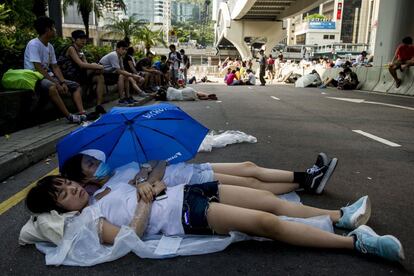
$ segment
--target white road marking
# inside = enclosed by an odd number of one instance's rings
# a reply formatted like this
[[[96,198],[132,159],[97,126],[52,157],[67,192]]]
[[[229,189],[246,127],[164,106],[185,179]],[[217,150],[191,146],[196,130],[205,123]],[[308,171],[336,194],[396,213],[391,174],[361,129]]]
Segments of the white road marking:
[[[330,97],[326,97],[328,98],[338,100],[352,102],[357,103],[361,103],[365,101],[364,99],[360,99],[344,98]]]
[[[368,101],[364,101],[364,103],[366,103],[380,105],[388,106],[393,107],[405,109],[414,111],[414,108],[410,107],[403,106],[391,104],[384,103],[374,102]]]
[[[328,93],[322,92],[320,93],[323,95],[327,94]]]
[[[374,135],[363,131],[361,130],[351,130],[354,132],[362,135],[372,139],[379,142],[387,145],[393,147],[401,147],[401,145],[395,143],[380,137]]]
[[[333,97],[326,97],[328,98],[338,100],[351,102],[358,103],[362,103],[380,105],[392,107],[398,108],[405,109],[409,110],[414,111],[414,108],[405,106],[391,104],[378,102],[366,101],[363,99],[342,98]]]
[[[280,100],[280,99],[274,96],[272,96],[270,97],[276,100]]]

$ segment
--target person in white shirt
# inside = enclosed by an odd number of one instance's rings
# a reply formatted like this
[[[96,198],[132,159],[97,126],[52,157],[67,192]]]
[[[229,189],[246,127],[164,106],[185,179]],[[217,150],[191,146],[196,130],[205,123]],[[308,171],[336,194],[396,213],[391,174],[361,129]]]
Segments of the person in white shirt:
[[[164,189],[168,197],[161,200],[146,202],[141,199],[137,192],[138,187],[122,182],[95,195],[91,198],[80,184],[60,176],[47,176],[39,181],[29,192],[26,198],[26,205],[33,213],[43,213],[55,210],[62,213],[74,211],[82,212],[93,207],[97,213],[98,221],[95,230],[101,243],[113,245],[122,227],[130,227],[140,238],[146,235],[163,234],[167,236],[182,235],[227,235],[232,231],[237,231],[254,236],[267,238],[299,246],[332,249],[347,249],[378,256],[391,261],[404,261],[403,247],[397,238],[389,235],[379,236],[369,227],[364,224],[370,219],[371,205],[368,196],[364,196],[351,205],[337,210],[321,209],[283,200],[266,191],[228,185],[219,185],[215,182],[192,185],[179,185],[166,189],[164,182],[157,182],[153,184],[157,194]],[[308,218],[322,215],[329,216],[334,226],[350,230],[347,236],[324,231],[313,226],[282,219],[278,216],[287,216],[295,218]]]
[[[99,64],[103,65],[104,69],[104,76],[105,80],[112,83],[116,82],[118,86],[118,90],[120,99],[119,99],[118,103],[122,105],[134,105],[138,102],[130,95],[130,78],[134,78],[134,74],[131,73],[125,70],[124,65],[123,59],[127,52],[128,47],[128,43],[122,40],[117,42],[115,51],[109,53],[101,58]]]
[[[247,69],[246,71],[248,75],[248,78],[246,82],[244,83],[247,85],[255,85],[256,83],[256,77],[252,70],[251,69]]]
[[[80,85],[76,82],[64,79],[63,75],[57,63],[54,48],[49,42],[55,35],[56,31],[54,26],[55,24],[53,20],[44,16],[35,20],[34,26],[39,36],[29,41],[26,47],[24,55],[24,68],[40,72],[44,77],[40,82],[40,93],[46,93],[67,119],[72,123],[80,123],[86,120],[85,110],[84,110],[82,101]],[[71,95],[80,115],[71,114],[66,107],[60,95]]]

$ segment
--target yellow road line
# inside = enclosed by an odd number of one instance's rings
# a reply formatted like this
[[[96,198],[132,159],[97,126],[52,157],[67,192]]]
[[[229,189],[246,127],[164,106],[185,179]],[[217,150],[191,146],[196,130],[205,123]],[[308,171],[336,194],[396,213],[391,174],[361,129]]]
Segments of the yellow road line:
[[[41,178],[33,182],[25,188],[11,197],[1,203],[0,204],[0,215],[1,215],[20,202],[27,196],[27,194],[31,188],[35,186],[36,182]],[[46,176],[54,174],[58,174],[59,172],[58,168],[56,168],[47,174],[41,177],[42,178]]]

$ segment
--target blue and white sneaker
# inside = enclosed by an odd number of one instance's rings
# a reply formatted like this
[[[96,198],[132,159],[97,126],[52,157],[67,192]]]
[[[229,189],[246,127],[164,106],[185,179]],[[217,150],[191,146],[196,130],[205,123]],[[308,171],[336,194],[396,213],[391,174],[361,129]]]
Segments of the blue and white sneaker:
[[[364,254],[371,254],[379,256],[390,261],[403,261],[405,258],[404,251],[401,243],[395,236],[389,235],[380,236],[374,232],[374,230],[364,224],[348,234],[348,236],[356,236],[355,249],[360,252]]]
[[[305,190],[311,192],[318,194],[322,193],[325,187],[334,171],[338,162],[337,158],[333,158],[329,161],[327,165],[325,165],[327,158],[325,154],[321,153],[318,156],[318,157],[314,166],[306,170],[307,175],[305,182]]]
[[[371,204],[368,196],[364,196],[359,199],[354,203],[352,205],[341,208],[342,212],[342,216],[339,220],[335,225],[336,227],[350,229],[354,229],[362,225],[367,223],[370,217],[371,213]]]

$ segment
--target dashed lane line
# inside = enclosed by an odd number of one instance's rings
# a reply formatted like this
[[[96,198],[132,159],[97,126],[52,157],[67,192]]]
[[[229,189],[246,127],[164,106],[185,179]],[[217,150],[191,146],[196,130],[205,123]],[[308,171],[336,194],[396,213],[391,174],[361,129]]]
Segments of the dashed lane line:
[[[374,140],[381,143],[385,144],[392,147],[401,147],[401,145],[395,143],[380,137],[374,135],[363,131],[361,130],[352,130],[353,132],[357,133]]]
[[[279,100],[280,102],[280,99],[274,96],[270,96],[271,98],[275,100]]]
[[[33,182],[22,190],[17,193],[6,200],[0,203],[0,215],[1,215],[22,201],[27,195],[27,194],[31,188],[35,186],[36,183],[40,178]],[[56,168],[47,174],[41,177],[42,178],[46,176],[54,174],[58,174],[59,172],[58,168]]]
[[[331,97],[330,97],[325,97],[331,99],[344,101],[356,103],[361,103],[379,105],[391,107],[403,109],[414,111],[414,108],[412,107],[398,105],[385,103],[369,101],[367,101],[363,99],[345,98]]]

